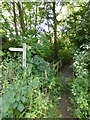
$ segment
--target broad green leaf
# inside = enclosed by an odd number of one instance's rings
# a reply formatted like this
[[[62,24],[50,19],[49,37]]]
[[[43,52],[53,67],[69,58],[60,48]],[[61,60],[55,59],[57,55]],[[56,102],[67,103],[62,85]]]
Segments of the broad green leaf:
[[[22,102],[25,102],[27,100],[25,99],[27,98],[23,97],[21,98]]]
[[[30,118],[31,114],[32,113],[26,113],[25,119],[26,118]]]
[[[2,112],[5,113],[7,112],[9,108],[9,104],[8,103],[4,103],[3,105],[2,103]]]
[[[8,115],[10,117],[8,118],[13,118],[13,112],[11,110]]]
[[[1,118],[2,116],[2,118],[6,117],[7,113],[2,112]]]
[[[13,103],[12,108],[16,109],[15,108],[19,105],[17,103]]]
[[[10,103],[14,103],[15,102],[15,98],[12,96],[11,95],[8,99],[9,104]]]
[[[19,96],[17,99],[18,103],[20,100]]]
[[[17,109],[21,112],[25,109],[24,108],[23,104],[19,104]]]
[[[38,81],[37,80],[33,80],[31,84],[34,89],[38,87]]]
[[[4,55],[4,54],[0,49],[0,57]]]

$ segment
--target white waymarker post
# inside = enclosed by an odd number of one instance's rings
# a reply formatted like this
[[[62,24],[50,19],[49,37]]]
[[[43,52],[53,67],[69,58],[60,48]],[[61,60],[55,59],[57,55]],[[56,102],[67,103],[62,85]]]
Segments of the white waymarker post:
[[[23,67],[26,67],[26,43],[23,43]]]
[[[23,43],[23,48],[14,48],[10,47],[9,50],[12,51],[19,52],[23,52],[23,67],[26,67],[26,43]]]

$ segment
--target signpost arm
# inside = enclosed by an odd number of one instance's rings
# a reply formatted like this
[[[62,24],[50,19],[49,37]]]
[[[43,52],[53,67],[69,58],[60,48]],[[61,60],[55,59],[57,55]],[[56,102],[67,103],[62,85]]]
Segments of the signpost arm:
[[[23,52],[23,58],[22,63],[23,61],[22,65],[23,63],[23,67],[26,67],[26,43],[23,43],[23,48],[14,48],[10,47],[9,50],[12,51],[19,52]]]

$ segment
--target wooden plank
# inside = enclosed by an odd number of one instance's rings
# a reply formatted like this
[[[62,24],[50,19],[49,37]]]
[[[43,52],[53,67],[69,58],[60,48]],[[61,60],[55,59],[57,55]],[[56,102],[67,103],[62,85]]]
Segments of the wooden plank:
[[[10,51],[14,51],[19,52],[17,51],[23,52],[23,48],[14,48],[10,47],[9,49]]]
[[[47,80],[47,65],[45,65],[45,80]]]
[[[17,51],[22,52],[23,52],[23,67],[26,67],[26,43],[23,43],[23,48],[14,48],[10,47],[9,50],[12,51],[19,52]]]
[[[26,43],[23,43],[23,67],[26,67]]]

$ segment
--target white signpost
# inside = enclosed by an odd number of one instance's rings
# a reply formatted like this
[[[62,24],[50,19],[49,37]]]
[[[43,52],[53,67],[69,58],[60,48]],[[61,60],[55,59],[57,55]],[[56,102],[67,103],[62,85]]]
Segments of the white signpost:
[[[26,67],[26,43],[23,43],[23,48],[14,48],[10,47],[9,50],[12,51],[19,52],[23,52],[23,67]]]

